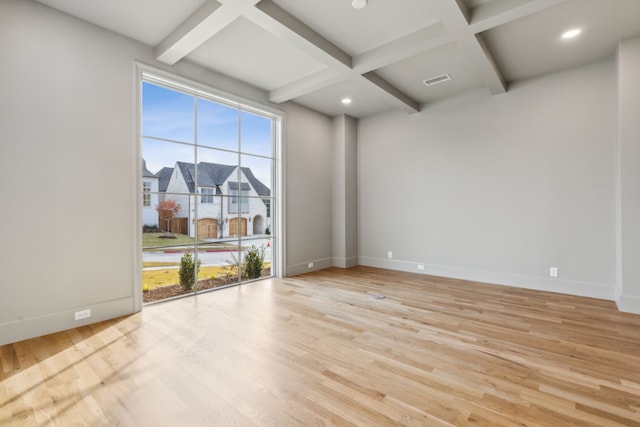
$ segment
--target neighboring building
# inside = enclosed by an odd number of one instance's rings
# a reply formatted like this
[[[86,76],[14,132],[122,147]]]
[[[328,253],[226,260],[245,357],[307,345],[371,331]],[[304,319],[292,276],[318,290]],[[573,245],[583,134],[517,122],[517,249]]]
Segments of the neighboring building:
[[[142,223],[143,225],[152,226],[158,226],[158,214],[156,210],[159,201],[158,197],[159,185],[159,181],[158,177],[150,172],[147,168],[145,159],[142,160],[142,203],[143,207],[142,212],[143,212]]]
[[[250,168],[202,162],[197,165],[198,185],[196,189],[196,167],[193,163],[177,162],[174,168],[164,168],[155,175],[159,182],[160,200],[173,200],[181,206],[175,218],[187,218],[190,236],[206,239],[265,234],[267,229],[272,227],[271,222],[270,189],[254,176]],[[194,219],[197,211],[198,220]]]
[[[168,167],[164,167],[154,175],[158,178],[158,190],[160,194],[158,198],[159,202],[161,202],[165,199],[164,194],[165,193],[173,172],[173,168]]]

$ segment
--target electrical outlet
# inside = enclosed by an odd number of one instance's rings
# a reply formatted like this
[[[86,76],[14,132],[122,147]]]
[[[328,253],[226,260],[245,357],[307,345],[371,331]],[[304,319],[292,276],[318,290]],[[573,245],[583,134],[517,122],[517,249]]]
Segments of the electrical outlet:
[[[313,262],[309,262],[311,263],[308,263],[308,269],[310,269],[314,267],[314,263]]]
[[[418,264],[417,267],[418,270],[424,270],[425,268],[425,266],[421,264]]]
[[[550,277],[554,277],[554,278],[558,277],[558,268],[556,267],[550,267],[549,272]]]
[[[392,251],[388,251],[387,256],[388,259],[392,259],[393,257]]]
[[[83,310],[75,312],[75,320],[80,320],[88,318],[92,317],[91,316],[91,309],[85,309],[87,310]]]

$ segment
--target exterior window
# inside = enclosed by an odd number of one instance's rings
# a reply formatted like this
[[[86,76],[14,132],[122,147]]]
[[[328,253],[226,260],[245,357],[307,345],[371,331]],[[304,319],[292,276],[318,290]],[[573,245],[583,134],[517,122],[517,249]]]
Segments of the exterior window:
[[[146,207],[150,207],[151,205],[151,183],[149,182],[143,182],[143,206]]]
[[[269,218],[271,217],[271,199],[263,199],[263,201],[266,207],[266,217]]]
[[[232,213],[239,213],[237,212],[248,213],[249,211],[249,190],[243,190],[240,192],[240,196],[238,199],[238,190],[230,190],[229,192],[231,199],[229,205],[229,212]],[[240,212],[238,209],[238,202],[240,202]]]
[[[138,206],[141,212],[142,238],[142,302],[154,302],[174,294],[163,292],[163,288],[182,284],[180,294],[195,293],[273,275],[282,266],[279,257],[281,248],[276,242],[278,207],[276,156],[279,151],[282,118],[279,113],[262,110],[257,104],[249,106],[203,87],[191,88],[187,83],[170,82],[166,76],[156,76],[151,72],[141,71],[141,167],[143,187],[137,183],[144,206]],[[243,260],[253,246],[264,251],[263,267],[257,277],[237,267],[237,260]],[[186,252],[192,254],[193,275],[185,279],[178,277],[175,265],[180,265]],[[163,266],[157,264],[158,250],[163,252]],[[221,270],[230,274],[220,274]]]
[[[213,203],[213,198],[214,190],[211,188],[201,188],[201,203]]]

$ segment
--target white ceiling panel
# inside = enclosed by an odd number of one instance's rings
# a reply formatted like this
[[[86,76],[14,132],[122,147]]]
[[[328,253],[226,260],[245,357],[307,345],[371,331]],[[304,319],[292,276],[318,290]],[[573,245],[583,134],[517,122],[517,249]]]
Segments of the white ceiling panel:
[[[523,80],[562,69],[566,69],[598,61],[614,55],[618,41],[640,33],[640,0],[572,0],[549,9],[508,23],[486,32],[482,35],[507,81]],[[574,39],[568,40],[561,39],[562,33],[572,28],[582,28],[582,34]]]
[[[163,40],[165,36],[183,21],[205,2],[205,0],[110,0],[105,1],[93,0],[38,0],[39,2],[110,30],[151,46],[155,46]]]
[[[281,40],[244,18],[240,17],[199,47],[186,56],[188,60],[248,83],[265,90],[269,91],[305,76],[324,69],[324,65],[303,52]]]
[[[412,95],[414,99],[424,103],[433,101],[465,91],[480,88],[482,84],[475,75],[455,44],[450,44],[393,64],[376,71],[386,80],[404,92]],[[449,74],[451,80],[431,86],[426,86],[422,81],[445,74]]]
[[[351,8],[351,0],[324,0],[320,1],[298,0],[273,0],[274,3],[283,8],[349,54],[354,55],[362,53],[387,43],[405,35],[432,24],[438,20],[430,1],[420,0],[371,0],[366,8],[360,9]]]
[[[360,81],[347,80],[325,88],[321,91],[299,97],[295,99],[296,102],[320,112],[332,116],[341,114],[345,114],[355,117],[363,117],[385,111],[390,109],[390,105],[386,102],[368,87],[367,83]],[[353,102],[349,105],[343,105],[340,101],[344,98],[350,98]]]

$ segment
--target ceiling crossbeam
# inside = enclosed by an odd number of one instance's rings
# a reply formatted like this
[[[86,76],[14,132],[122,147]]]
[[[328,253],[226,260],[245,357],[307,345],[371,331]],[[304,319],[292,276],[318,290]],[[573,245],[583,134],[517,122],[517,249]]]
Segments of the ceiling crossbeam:
[[[477,34],[541,11],[550,7],[558,5],[569,0],[494,0],[486,4],[481,5],[471,10],[470,28],[473,33]]]
[[[159,61],[172,65],[177,62],[207,40],[214,34],[229,25],[236,17],[226,9],[222,8],[222,4],[215,0],[207,0],[204,4],[180,25],[169,34],[156,48],[156,56]]]
[[[498,94],[506,92],[506,84],[489,51],[484,44],[480,36],[472,32],[469,25],[470,12],[461,0],[452,1],[450,0],[439,0],[439,12],[445,26],[452,35],[456,41],[457,46],[461,49],[465,58],[470,58],[470,62],[469,66],[473,68],[478,78],[492,94]]]
[[[455,42],[470,63],[480,81],[494,94],[505,93],[506,87],[505,82],[480,34],[484,31],[561,3],[568,0],[496,0],[469,10],[462,0],[434,0],[439,21],[384,45],[352,57],[301,21],[270,0],[206,0],[204,4],[178,27],[156,47],[157,60],[173,65],[239,18],[243,17],[322,63],[326,68],[271,91],[269,95],[270,102],[281,103],[313,92],[349,79],[363,82],[372,87],[393,106],[408,112],[418,112],[421,105],[377,74],[376,70],[411,57]]]
[[[353,77],[352,57],[270,0],[209,0],[157,46],[157,60],[173,65],[241,16],[249,20],[272,34],[296,47],[325,65],[328,69],[299,80],[270,94],[270,101],[275,102],[282,102],[305,94]],[[357,72],[356,77],[366,82],[379,91],[381,96],[388,99],[390,103],[408,111],[415,112],[419,111],[419,103],[397,89],[380,77],[370,75],[366,77]]]

